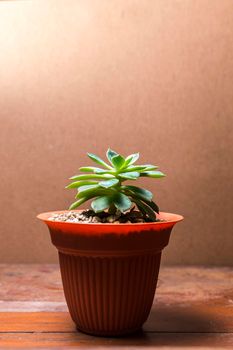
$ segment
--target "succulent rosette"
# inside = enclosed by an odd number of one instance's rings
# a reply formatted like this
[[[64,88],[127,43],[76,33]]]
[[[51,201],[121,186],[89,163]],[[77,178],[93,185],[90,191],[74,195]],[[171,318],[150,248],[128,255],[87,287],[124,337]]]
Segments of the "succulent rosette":
[[[159,207],[153,200],[153,194],[149,190],[133,185],[129,185],[125,183],[128,180],[137,181],[140,177],[161,178],[166,175],[158,170],[158,166],[149,164],[141,165],[135,164],[139,157],[139,153],[132,154],[126,157],[123,156],[110,149],[106,152],[107,160],[106,162],[94,154],[87,153],[89,158],[101,167],[89,166],[78,168],[83,173],[71,177],[72,182],[65,188],[77,189],[76,200],[70,207],[69,210],[74,210],[87,201],[92,200],[91,207],[95,213],[100,213],[107,210],[111,215],[118,211],[124,213],[130,210],[135,204],[147,221],[156,221],[156,213],[159,213]]]

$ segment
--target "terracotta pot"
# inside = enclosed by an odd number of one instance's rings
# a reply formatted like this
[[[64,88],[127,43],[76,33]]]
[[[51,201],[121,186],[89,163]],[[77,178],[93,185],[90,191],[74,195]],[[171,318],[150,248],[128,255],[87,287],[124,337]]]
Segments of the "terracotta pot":
[[[49,221],[49,217],[55,212],[39,214],[38,218],[45,222],[49,229],[52,242],[58,249],[61,273],[66,301],[72,318],[79,330],[90,334],[108,336],[121,335],[134,332],[140,329],[148,316],[152,305],[158,277],[162,249],[168,244],[171,231],[176,222],[183,220],[183,216],[166,213],[160,213],[159,218],[167,220],[163,222],[127,224],[73,223]],[[61,213],[65,211],[57,211]]]

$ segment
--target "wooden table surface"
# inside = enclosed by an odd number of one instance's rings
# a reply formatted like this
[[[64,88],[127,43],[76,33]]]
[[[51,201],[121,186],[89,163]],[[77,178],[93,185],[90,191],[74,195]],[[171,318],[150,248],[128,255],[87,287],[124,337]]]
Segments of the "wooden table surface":
[[[1,264],[0,271],[0,349],[28,348],[32,349],[39,348],[54,348],[58,349],[85,348],[113,349],[111,348],[130,349],[159,348],[168,349],[233,349],[233,272],[231,268],[168,267],[161,268],[156,296],[150,316],[140,333],[122,338],[105,338],[89,336],[76,331],[75,327],[67,311],[63,293],[59,269],[58,265],[13,265]]]

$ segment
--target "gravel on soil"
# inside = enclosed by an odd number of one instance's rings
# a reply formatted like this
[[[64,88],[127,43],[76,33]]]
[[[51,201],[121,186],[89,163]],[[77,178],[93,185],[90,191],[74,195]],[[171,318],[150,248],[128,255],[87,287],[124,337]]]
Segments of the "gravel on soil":
[[[112,223],[116,224],[123,223],[142,223],[150,221],[143,217],[142,213],[136,210],[132,210],[125,213],[124,214],[118,211],[114,214],[110,214],[107,212],[96,213],[92,210],[83,210],[82,212],[70,211],[62,213],[54,213],[49,219],[49,220],[62,222],[79,223]]]

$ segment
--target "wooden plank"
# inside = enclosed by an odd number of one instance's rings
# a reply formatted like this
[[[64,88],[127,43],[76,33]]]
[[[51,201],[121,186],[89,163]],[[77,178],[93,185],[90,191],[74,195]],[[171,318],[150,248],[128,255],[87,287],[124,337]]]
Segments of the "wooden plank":
[[[146,331],[163,332],[233,332],[233,309],[224,306],[216,305],[191,305],[186,307],[157,305],[155,304],[152,309],[149,317],[144,327]]]
[[[121,349],[138,348],[142,349],[158,347],[162,347],[166,349],[180,349],[181,347],[186,350],[189,349],[225,349],[232,349],[233,339],[233,334],[188,333],[184,334],[178,333],[165,333],[167,334],[153,333],[142,333],[134,336],[121,338],[108,338],[94,337],[79,333],[20,333],[0,334],[0,349],[13,348],[39,348],[37,347],[50,348],[55,347],[61,349],[68,349],[73,347],[80,348],[86,348],[90,349],[98,347],[99,348],[110,349],[114,348]]]
[[[180,348],[189,349],[220,349],[233,348],[233,273],[231,268],[167,267],[161,269],[155,302],[148,320],[144,326],[144,331],[138,335],[121,338],[108,338],[92,337],[76,331],[75,326],[68,313],[64,298],[59,269],[58,265],[11,265],[1,264],[0,269],[1,288],[0,293],[0,349],[15,348],[55,347],[61,349],[91,347],[107,348],[118,347],[122,349],[130,347],[163,347],[163,350]]]
[[[31,312],[33,313],[25,312],[19,313],[0,313],[0,333],[7,332],[72,332],[76,332],[75,324],[73,322],[69,314],[70,313],[58,312]]]
[[[68,308],[65,302],[66,301],[62,302],[40,301],[0,301],[0,312],[44,312],[48,311],[55,312],[67,312]]]
[[[156,301],[166,304],[179,304],[201,302],[207,302],[224,297],[229,303],[233,303],[233,268],[227,268],[186,267],[162,267],[161,268],[156,296]],[[65,302],[59,268],[57,264],[0,264],[0,279],[1,283],[0,294],[0,309],[4,301],[28,301]],[[44,311],[53,311],[47,309]]]
[[[218,332],[233,332],[233,316],[232,309],[216,306],[206,306],[202,305],[188,308],[170,307],[153,307],[150,315],[144,326],[144,332],[181,332],[185,333],[198,332],[207,332],[211,333]],[[3,313],[0,313],[0,332],[70,332],[75,331],[75,326],[68,313],[62,312],[51,312]]]
[[[58,264],[0,264],[0,282],[1,280],[0,297],[0,301],[38,301],[65,302],[59,268]]]

